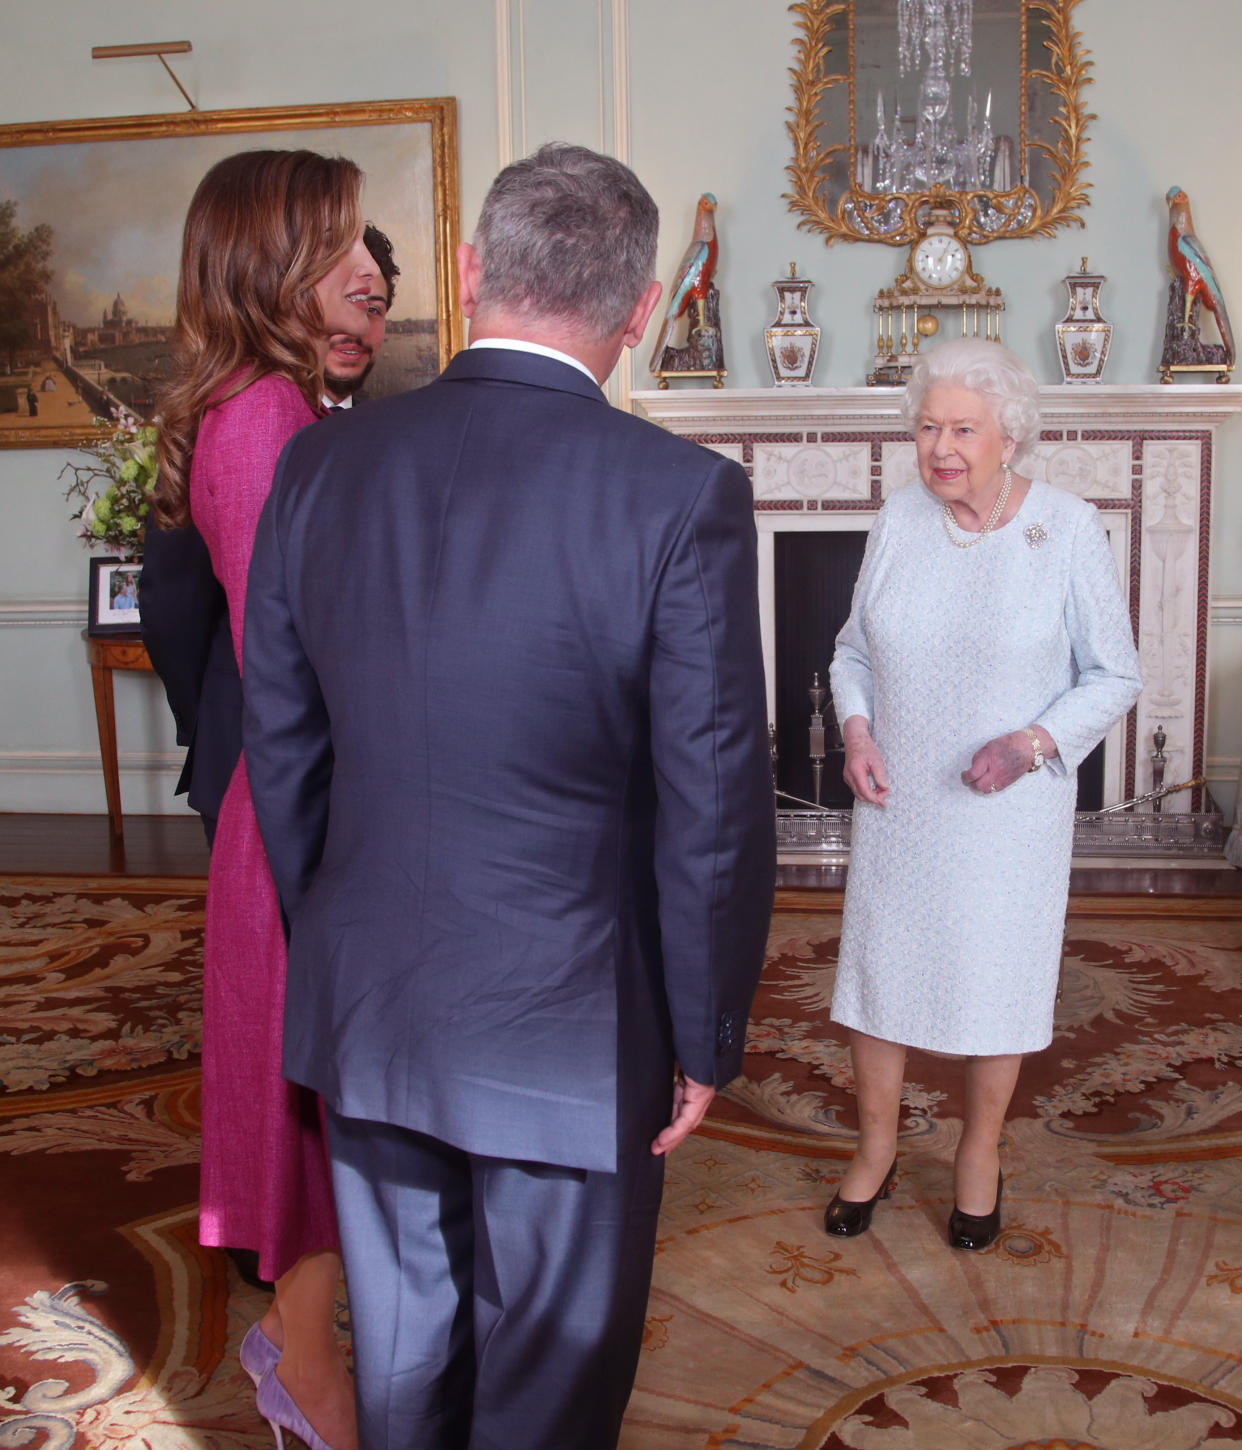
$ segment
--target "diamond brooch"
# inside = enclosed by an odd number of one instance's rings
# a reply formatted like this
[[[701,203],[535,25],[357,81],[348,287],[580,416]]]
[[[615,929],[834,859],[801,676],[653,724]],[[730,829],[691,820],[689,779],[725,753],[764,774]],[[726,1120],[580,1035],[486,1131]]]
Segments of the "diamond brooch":
[[[1024,527],[1023,534],[1027,545],[1032,549],[1037,549],[1049,539],[1049,533],[1043,524],[1038,522]]]

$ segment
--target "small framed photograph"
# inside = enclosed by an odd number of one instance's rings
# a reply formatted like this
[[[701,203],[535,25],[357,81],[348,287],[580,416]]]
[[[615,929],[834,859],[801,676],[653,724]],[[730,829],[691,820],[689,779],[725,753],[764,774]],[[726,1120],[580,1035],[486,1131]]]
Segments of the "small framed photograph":
[[[142,565],[140,561],[122,561],[110,558],[92,557],[90,563],[88,634],[95,636],[138,633],[140,629],[138,590]]]

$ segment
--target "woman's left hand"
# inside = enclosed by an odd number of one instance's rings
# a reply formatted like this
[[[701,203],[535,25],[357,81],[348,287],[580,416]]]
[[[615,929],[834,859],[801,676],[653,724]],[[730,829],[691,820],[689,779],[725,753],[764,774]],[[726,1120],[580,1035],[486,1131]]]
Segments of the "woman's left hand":
[[[984,794],[1000,792],[1029,772],[1033,758],[1032,742],[1026,732],[1020,730],[993,739],[980,748],[974,755],[969,769],[961,773],[961,779],[967,787]]]

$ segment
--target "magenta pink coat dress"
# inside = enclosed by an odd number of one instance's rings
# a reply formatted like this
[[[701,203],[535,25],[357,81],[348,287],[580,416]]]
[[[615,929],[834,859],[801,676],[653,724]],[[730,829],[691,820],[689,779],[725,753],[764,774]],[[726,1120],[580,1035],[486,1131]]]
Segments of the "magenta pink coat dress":
[[[276,895],[253,810],[243,756],[236,767],[222,805],[210,863],[204,957],[202,1134],[200,1240],[205,1245],[257,1249],[262,1277],[275,1280],[307,1252],[337,1247],[338,1239],[318,1097],[281,1077],[286,954]],[[271,486],[278,456],[293,433],[316,418],[297,388],[286,379],[268,377],[205,413],[191,458],[190,497],[192,517],[209,548],[215,574],[225,590],[235,651],[241,669],[247,574],[258,518]]]

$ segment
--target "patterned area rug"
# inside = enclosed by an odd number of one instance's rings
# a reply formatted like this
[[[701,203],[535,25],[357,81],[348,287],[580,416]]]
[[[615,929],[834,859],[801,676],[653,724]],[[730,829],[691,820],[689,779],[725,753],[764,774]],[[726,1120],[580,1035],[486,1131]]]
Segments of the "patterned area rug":
[[[197,1245],[201,945],[205,881],[0,878],[0,1250],[0,1446],[28,1446],[32,1450],[205,1450],[254,1450],[273,1443],[236,1356],[241,1337],[266,1300],[235,1277],[226,1255]]]
[[[856,1128],[847,1053],[827,1015],[840,919],[830,893],[781,893],[744,1076],[720,1102],[704,1132],[672,1157],[640,1375],[623,1434],[622,1450],[942,1450],[1177,1450],[1242,1442],[1242,901],[1083,898],[1071,906],[1060,1018],[1053,1047],[1025,1066],[1005,1145],[1006,1230],[985,1254],[952,1253],[944,1241],[961,1104],[954,1061],[911,1054],[898,1188],[861,1239],[828,1241],[820,1224]],[[42,1450],[252,1450],[272,1443],[235,1354],[266,1300],[237,1279],[224,1255],[196,1245],[198,1029],[203,883],[180,880],[0,878],[0,1445]]]
[[[1242,902],[1083,897],[1071,904],[1057,1029],[1051,1048],[1026,1063],[1007,1129],[1004,1231],[981,1255],[951,1251],[944,1236],[952,1199],[951,1159],[962,1121],[957,1061],[910,1053],[898,1187],[860,1239],[827,1239],[821,1219],[855,1139],[856,1117],[845,1034],[827,1022],[840,922],[824,892],[779,896],[764,980],[752,1019],[746,1073],[718,1105],[703,1134],[671,1160],[645,1352],[622,1446],[808,1450],[1139,1450],[1242,1444],[1242,973]]]

